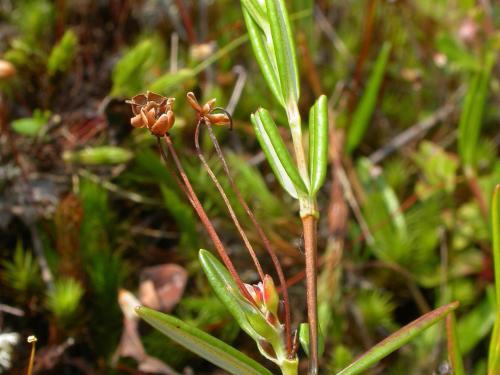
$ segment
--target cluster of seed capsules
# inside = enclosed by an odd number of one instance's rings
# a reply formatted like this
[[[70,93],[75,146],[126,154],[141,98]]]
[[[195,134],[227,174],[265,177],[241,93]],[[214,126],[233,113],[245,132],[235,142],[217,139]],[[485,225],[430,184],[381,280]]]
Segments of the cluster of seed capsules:
[[[148,128],[153,135],[160,137],[164,136],[173,126],[175,122],[175,115],[173,109],[175,98],[167,97],[148,91],[144,94],[140,94],[135,96],[130,100],[125,101],[131,105],[132,111],[134,115],[131,119],[131,126],[138,128]],[[199,104],[194,94],[190,91],[187,95],[188,104],[197,112],[199,121],[204,121],[213,125],[231,125],[232,123],[230,116],[223,109],[215,107],[215,99],[210,100],[203,105]],[[221,110],[225,113],[212,113],[217,109]]]

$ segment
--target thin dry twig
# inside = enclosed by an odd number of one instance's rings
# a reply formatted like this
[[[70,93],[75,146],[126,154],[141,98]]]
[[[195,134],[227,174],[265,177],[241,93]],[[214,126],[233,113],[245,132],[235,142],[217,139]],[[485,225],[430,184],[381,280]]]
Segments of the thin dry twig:
[[[425,119],[413,125],[409,128],[395,137],[388,143],[370,155],[369,158],[374,165],[379,163],[394,152],[412,141],[422,136],[432,128],[452,115],[456,109],[457,103],[463,93],[463,88],[459,88],[452,96],[451,99],[440,108]]]

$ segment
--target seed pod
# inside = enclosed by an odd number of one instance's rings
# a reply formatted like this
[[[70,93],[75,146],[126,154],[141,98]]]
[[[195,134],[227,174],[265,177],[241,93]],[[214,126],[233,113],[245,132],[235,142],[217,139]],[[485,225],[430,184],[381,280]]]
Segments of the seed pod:
[[[5,60],[0,60],[0,79],[7,79],[15,75],[16,74],[16,70],[13,64]]]
[[[153,108],[148,111],[147,111],[146,115],[148,126],[153,126],[155,123],[156,122],[155,113],[156,112],[154,108]]]
[[[171,129],[175,121],[175,117],[173,112],[171,111],[170,111],[165,114],[162,114],[159,118],[150,129],[150,130],[154,135],[159,136],[164,136],[166,132]]]
[[[214,108],[216,100],[215,98],[212,99],[208,101],[208,102],[204,104],[203,108],[203,112],[204,114],[208,114]]]
[[[193,92],[188,92],[186,96],[188,102],[194,110],[200,113],[202,112],[202,108],[198,102]]]
[[[131,118],[131,125],[136,128],[141,128],[145,126],[143,119],[141,115],[142,114],[137,114],[137,115]]]
[[[209,114],[204,117],[213,125],[223,126],[224,125],[229,125],[231,122],[230,118],[225,114],[223,113],[220,113],[216,114]]]

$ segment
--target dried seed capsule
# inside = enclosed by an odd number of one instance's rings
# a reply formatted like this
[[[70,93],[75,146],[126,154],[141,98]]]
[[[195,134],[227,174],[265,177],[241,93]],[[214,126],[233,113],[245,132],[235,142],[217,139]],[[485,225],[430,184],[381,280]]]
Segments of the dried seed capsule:
[[[144,127],[145,125],[142,117],[141,114],[139,114],[131,118],[131,124],[133,127],[140,128]]]
[[[204,117],[213,125],[218,125],[220,126],[225,125],[229,125],[231,122],[230,118],[225,114],[221,113],[219,114],[208,114]]]
[[[165,135],[166,132],[173,126],[175,119],[174,112],[170,111],[166,113],[168,114],[162,114],[159,118],[150,129],[150,130],[154,135],[161,136]]]
[[[208,102],[204,104],[203,108],[203,112],[204,114],[208,114],[214,108],[216,100],[215,98],[212,99],[208,101]]]
[[[186,96],[187,98],[188,103],[190,104],[193,109],[199,113],[203,112],[202,111],[202,108],[198,102],[193,92],[188,92]]]

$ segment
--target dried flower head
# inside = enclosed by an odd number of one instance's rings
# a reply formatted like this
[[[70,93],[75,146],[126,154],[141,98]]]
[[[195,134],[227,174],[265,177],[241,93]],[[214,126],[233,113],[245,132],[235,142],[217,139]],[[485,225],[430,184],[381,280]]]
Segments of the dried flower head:
[[[228,113],[211,113],[215,110],[220,108],[215,107],[216,99],[212,99],[205,103],[203,106],[199,104],[193,92],[189,92],[187,95],[187,99],[192,108],[197,112],[200,119],[212,125],[231,125],[232,121]]]
[[[131,120],[131,125],[135,127],[141,128],[145,127],[149,129],[151,133],[157,136],[163,136],[171,129],[175,121],[175,116],[173,110],[173,106],[175,99],[164,97],[158,94],[147,91],[146,94],[141,94],[134,96],[131,100],[125,101],[131,105],[134,116]]]

